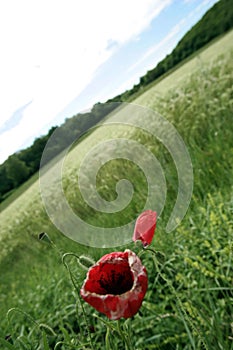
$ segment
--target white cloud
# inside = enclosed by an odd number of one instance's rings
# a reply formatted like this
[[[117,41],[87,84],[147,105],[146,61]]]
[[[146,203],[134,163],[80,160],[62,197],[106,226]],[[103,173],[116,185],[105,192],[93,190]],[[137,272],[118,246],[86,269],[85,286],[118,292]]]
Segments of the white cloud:
[[[209,6],[213,6],[214,4],[215,3],[219,1],[220,0],[203,0],[196,8],[194,11],[194,13],[199,13],[204,7]]]
[[[134,70],[146,60],[154,54],[154,57],[152,67],[155,67],[157,63],[163,59],[167,53],[173,49],[177,43],[177,38],[181,31],[192,19],[194,17],[199,15],[204,7],[211,4],[212,6],[217,0],[203,0],[199,5],[184,18],[174,26],[164,38],[158,43],[152,47],[148,49],[144,55],[133,65],[129,68],[128,73]],[[187,2],[191,0],[189,0],[183,0]]]
[[[152,47],[133,65],[129,68],[128,72],[132,71],[139,65],[147,59],[147,58],[156,53],[157,54],[156,56],[157,62],[163,57],[164,49],[164,47],[168,44],[169,45],[173,39],[180,31],[183,25],[186,22],[183,18],[178,24],[174,26],[171,30],[166,36],[165,38],[158,43]],[[163,50],[160,49],[162,49],[163,47]]]
[[[195,2],[197,0],[183,0],[184,3],[187,4]]]
[[[107,60],[119,46],[136,37],[149,26],[151,22],[172,0],[111,0],[82,0],[60,0],[52,1],[11,0],[0,3],[0,48],[1,52],[0,65],[0,92],[1,96],[0,109],[0,126],[8,119],[16,109],[33,99],[32,103],[24,112],[24,116],[18,126],[1,135],[0,144],[0,162],[4,160],[8,154],[21,147],[25,140],[38,133],[46,125],[73,99],[89,84],[97,68]]]

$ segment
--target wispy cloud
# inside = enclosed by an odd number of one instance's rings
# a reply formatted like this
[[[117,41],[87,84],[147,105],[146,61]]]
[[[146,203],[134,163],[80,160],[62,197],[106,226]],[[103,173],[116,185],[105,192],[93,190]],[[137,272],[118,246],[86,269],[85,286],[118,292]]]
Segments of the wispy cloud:
[[[133,65],[129,68],[128,72],[130,72],[134,70],[145,61],[150,57],[154,55],[155,57],[154,62],[154,66],[162,59],[164,58],[164,54],[165,50],[167,53],[167,49],[169,46],[171,51],[175,46],[176,41],[177,42],[176,38],[184,27],[189,23],[192,18],[201,12],[204,7],[210,4],[213,4],[217,1],[211,0],[204,0],[192,11],[190,12],[188,16],[187,16],[175,25],[169,32],[160,42],[148,49],[144,55]],[[185,1],[189,1],[191,0],[187,0]]]
[[[135,64],[130,67],[128,71],[132,71],[139,65],[143,62],[149,57],[155,53],[156,53],[163,47],[173,39],[175,35],[177,35],[182,27],[186,21],[185,19],[182,19],[178,24],[174,26],[164,39],[162,40],[157,44],[149,49]]]
[[[23,117],[23,113],[28,106],[33,102],[31,101],[26,104],[22,106],[14,112],[10,118],[6,120],[6,122],[1,126],[0,127],[0,134],[6,131],[15,127],[19,124]]]
[[[27,0],[18,1],[0,2],[0,46],[1,52],[0,75],[0,94],[1,98],[0,111],[1,125],[8,125],[0,140],[0,162],[23,145],[26,140],[39,134],[42,129],[50,125],[59,112],[85,89],[91,81],[97,69],[113,55],[118,49],[137,36],[150,26],[151,22],[163,9],[171,4],[173,0],[118,0],[54,1],[56,0],[34,2]],[[29,100],[34,100],[22,113],[15,124],[6,121],[12,118],[12,114]]]
[[[192,15],[196,13],[199,13],[203,8],[207,6],[211,6],[215,4],[215,3],[219,1],[220,0],[203,0],[195,9],[192,14]]]
[[[193,3],[198,0],[183,0],[184,5],[185,4]]]

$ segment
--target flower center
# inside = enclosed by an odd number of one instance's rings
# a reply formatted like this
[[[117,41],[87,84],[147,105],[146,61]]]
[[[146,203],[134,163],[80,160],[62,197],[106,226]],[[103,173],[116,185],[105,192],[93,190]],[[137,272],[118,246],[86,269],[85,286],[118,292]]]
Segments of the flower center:
[[[100,285],[102,289],[102,293],[100,294],[110,294],[117,295],[122,294],[126,292],[132,288],[133,284],[133,275],[128,264],[128,262],[123,262],[119,264],[115,264],[109,263],[104,264],[101,275],[99,281],[99,285]]]

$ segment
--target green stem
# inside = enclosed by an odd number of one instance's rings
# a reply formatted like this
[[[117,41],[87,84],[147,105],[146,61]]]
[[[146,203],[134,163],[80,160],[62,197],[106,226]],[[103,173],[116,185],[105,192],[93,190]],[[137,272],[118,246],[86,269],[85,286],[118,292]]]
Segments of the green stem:
[[[73,256],[77,258],[79,257],[73,253],[67,253],[62,256],[62,261],[64,265],[67,269],[68,270],[71,281],[77,293],[78,297],[81,307],[84,317],[84,319],[86,326],[88,334],[89,340],[90,338],[91,349],[94,350],[94,348],[90,331],[88,324],[87,317],[79,292],[80,292],[80,287],[77,281],[75,282],[74,278],[67,263],[65,262],[65,258],[68,256]]]
[[[110,339],[110,329],[111,331],[110,327],[107,327],[106,334],[105,338],[106,350],[111,350]]]
[[[175,296],[177,301],[177,306],[180,311],[181,311],[181,316],[183,312],[184,319],[186,319],[195,333],[198,334],[199,338],[203,344],[206,350],[208,350],[208,347],[205,341],[200,333],[188,315],[182,304],[182,302],[175,289],[172,284],[161,271],[161,270],[158,265],[158,263],[156,257],[156,251],[155,251],[151,248],[147,248],[141,253],[143,253],[146,251],[148,251],[152,253],[152,257],[155,267],[157,270],[161,278],[166,282],[170,289],[172,293],[174,293]]]
[[[25,316],[29,319],[30,319],[32,323],[34,323],[40,330],[40,324],[35,321],[29,314],[18,308],[12,308],[8,310],[7,315],[7,319],[9,324],[11,324],[10,321],[10,314],[13,312],[17,312]]]
[[[117,322],[118,328],[118,332],[119,334],[126,346],[126,349],[130,350],[134,350],[133,349],[130,342],[128,337],[126,336],[125,335],[123,329],[122,331],[121,322],[119,319]]]

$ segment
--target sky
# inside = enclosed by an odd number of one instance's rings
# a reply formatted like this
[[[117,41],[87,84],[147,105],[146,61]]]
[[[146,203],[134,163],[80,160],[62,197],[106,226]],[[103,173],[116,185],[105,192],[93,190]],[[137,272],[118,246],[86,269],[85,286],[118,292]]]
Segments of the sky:
[[[4,162],[11,154],[32,144],[35,138],[47,133],[52,126],[61,125],[65,119],[90,108],[97,102],[104,102],[132,87],[139,82],[139,78],[171,52],[181,38],[203,15],[218,0],[54,0],[0,0],[0,106],[0,164]]]

